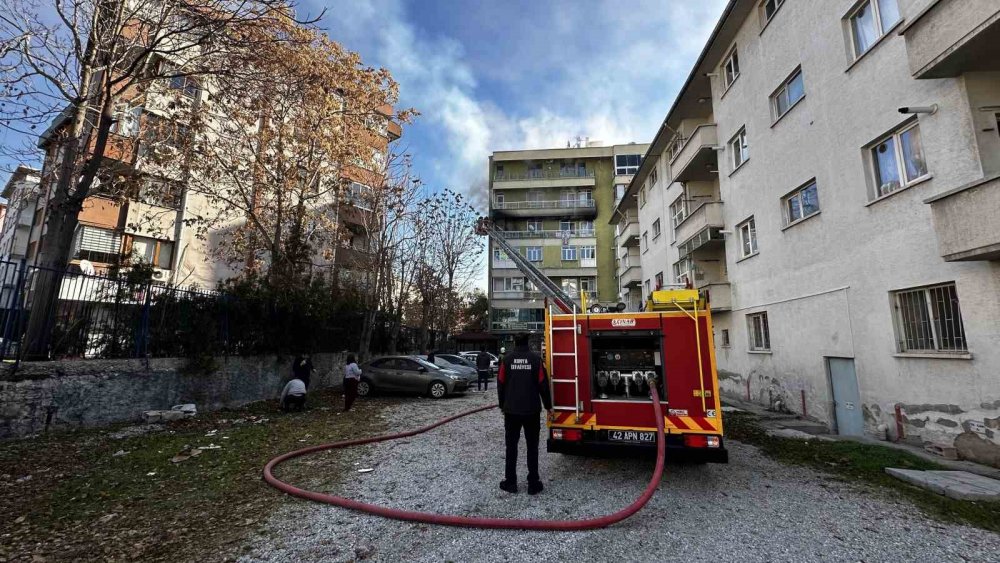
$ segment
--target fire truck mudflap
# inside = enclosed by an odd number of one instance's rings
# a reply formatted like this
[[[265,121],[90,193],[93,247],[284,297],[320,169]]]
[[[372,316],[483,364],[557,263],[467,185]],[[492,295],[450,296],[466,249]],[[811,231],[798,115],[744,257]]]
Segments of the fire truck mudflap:
[[[622,453],[655,454],[657,425],[650,404],[650,388],[654,385],[668,407],[663,422],[668,459],[724,463],[729,460],[724,441],[710,314],[706,300],[694,290],[655,291],[643,313],[551,314],[546,316],[546,356],[552,383],[554,414],[548,421],[547,447],[549,452],[591,455]]]

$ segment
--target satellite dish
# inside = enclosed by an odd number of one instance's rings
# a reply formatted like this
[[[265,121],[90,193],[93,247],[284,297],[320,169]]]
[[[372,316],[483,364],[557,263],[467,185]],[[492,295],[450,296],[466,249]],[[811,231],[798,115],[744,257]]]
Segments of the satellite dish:
[[[627,307],[626,303],[622,302],[619,302],[616,307],[617,311],[622,312],[623,310],[624,312]]]
[[[83,274],[88,275],[96,275],[96,270],[93,264],[88,260],[85,259],[80,261],[79,266]]]

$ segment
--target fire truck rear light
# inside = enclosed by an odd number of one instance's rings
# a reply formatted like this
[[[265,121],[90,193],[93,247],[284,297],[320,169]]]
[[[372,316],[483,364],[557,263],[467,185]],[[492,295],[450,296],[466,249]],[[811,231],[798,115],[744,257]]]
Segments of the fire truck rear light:
[[[720,445],[720,440],[718,436],[708,436],[707,439],[707,446],[711,448],[718,448]]]
[[[708,447],[708,439],[703,435],[685,435],[684,439],[686,447],[697,448],[701,448]]]
[[[583,437],[582,431],[574,429],[552,429],[552,438],[556,440],[577,441],[581,441]]]

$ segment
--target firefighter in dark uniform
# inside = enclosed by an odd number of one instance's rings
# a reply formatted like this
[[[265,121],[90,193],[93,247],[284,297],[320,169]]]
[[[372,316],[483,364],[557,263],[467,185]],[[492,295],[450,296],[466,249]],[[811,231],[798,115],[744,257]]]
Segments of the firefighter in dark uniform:
[[[520,435],[523,428],[527,449],[528,493],[534,495],[544,490],[538,471],[538,450],[540,427],[540,415],[542,404],[549,413],[552,408],[548,379],[541,356],[528,348],[528,334],[518,334],[515,338],[515,349],[504,356],[500,367],[497,381],[499,405],[504,415],[506,453],[505,466],[505,479],[499,484],[502,490],[512,493],[517,493],[516,465]]]

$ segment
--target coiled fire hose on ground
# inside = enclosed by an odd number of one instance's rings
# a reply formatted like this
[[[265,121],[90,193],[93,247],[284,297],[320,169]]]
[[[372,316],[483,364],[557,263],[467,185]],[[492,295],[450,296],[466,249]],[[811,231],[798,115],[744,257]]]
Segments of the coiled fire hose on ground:
[[[651,391],[652,401],[657,427],[657,459],[653,475],[642,495],[628,506],[614,513],[594,518],[579,520],[547,520],[474,517],[428,513],[384,507],[334,495],[304,490],[282,481],[273,475],[274,468],[288,460],[317,452],[391,440],[417,435],[469,415],[497,407],[492,405],[474,409],[449,417],[424,427],[401,433],[345,441],[309,447],[286,453],[272,459],[264,466],[263,477],[268,484],[287,494],[310,500],[393,519],[459,527],[526,530],[577,531],[603,528],[624,520],[639,511],[652,497],[661,479],[665,456],[664,420],[657,390],[653,387]]]

